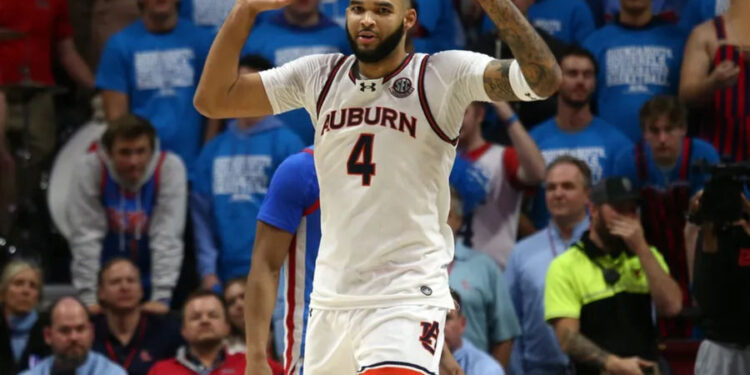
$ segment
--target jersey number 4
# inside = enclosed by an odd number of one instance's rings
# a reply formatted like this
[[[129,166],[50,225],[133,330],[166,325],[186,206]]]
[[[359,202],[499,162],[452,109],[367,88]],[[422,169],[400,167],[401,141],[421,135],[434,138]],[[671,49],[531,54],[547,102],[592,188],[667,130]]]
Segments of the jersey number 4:
[[[372,154],[374,139],[374,134],[365,133],[360,135],[360,136],[353,148],[347,162],[347,171],[349,175],[361,175],[363,186],[370,186],[372,178],[375,174],[376,170],[376,166],[372,161]]]

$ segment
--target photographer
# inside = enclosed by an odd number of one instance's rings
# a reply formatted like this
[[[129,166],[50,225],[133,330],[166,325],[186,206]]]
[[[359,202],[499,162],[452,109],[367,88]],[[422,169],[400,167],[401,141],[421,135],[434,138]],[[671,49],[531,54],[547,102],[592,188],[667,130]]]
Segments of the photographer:
[[[750,202],[743,193],[742,176],[750,176],[750,164],[714,168],[712,180],[707,184],[705,192],[692,201],[690,220],[701,227],[695,245],[694,294],[702,313],[702,324],[707,339],[702,342],[697,356],[695,370],[696,375],[719,375],[750,374],[750,293],[747,289],[750,283]]]

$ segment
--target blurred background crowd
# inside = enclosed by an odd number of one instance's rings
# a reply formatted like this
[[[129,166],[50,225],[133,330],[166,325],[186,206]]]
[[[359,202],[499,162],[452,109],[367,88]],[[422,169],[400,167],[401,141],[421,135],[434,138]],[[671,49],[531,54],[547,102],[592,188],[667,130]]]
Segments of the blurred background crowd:
[[[243,282],[249,270],[257,216],[274,172],[284,160],[313,143],[314,129],[304,109],[266,118],[206,119],[195,110],[192,100],[213,37],[234,4],[234,0],[0,0],[0,305],[4,317],[0,321],[0,373],[14,374],[31,367],[43,369],[47,354],[78,360],[102,373],[157,374],[187,370],[197,373],[244,366]],[[710,178],[708,171],[693,168],[694,162],[741,162],[750,160],[750,6],[748,0],[513,0],[556,55],[564,76],[558,94],[539,103],[474,103],[466,110],[452,185],[457,191],[451,217],[457,241],[450,279],[463,308],[449,315],[445,341],[459,361],[466,346],[483,352],[510,374],[565,374],[571,364],[547,322],[561,317],[550,313],[551,298],[545,295],[545,277],[551,262],[605,218],[594,205],[615,203],[611,198],[589,199],[591,187],[614,176],[628,177],[623,189],[636,191],[640,223],[648,244],[658,249],[660,263],[679,289],[679,305],[646,329],[663,373],[692,374],[700,340],[706,336],[694,289],[695,237],[687,218],[691,203]],[[239,72],[263,71],[306,55],[321,53],[351,53],[343,19],[349,0],[296,0],[281,10],[261,14],[243,50]],[[419,24],[408,33],[408,49],[419,54],[463,48],[505,59],[513,56],[476,0],[415,0]],[[283,308],[278,303],[270,351],[273,362],[281,362]],[[486,369],[465,370],[468,375],[491,373]],[[749,351],[749,333],[739,350]]]

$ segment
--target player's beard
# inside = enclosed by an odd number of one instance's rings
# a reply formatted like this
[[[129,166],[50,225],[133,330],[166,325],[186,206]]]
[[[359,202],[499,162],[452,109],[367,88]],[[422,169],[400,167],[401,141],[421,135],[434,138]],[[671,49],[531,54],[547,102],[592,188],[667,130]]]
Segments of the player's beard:
[[[367,63],[375,63],[384,59],[392,53],[399,44],[404,35],[404,26],[403,21],[398,28],[398,29],[384,39],[382,41],[373,51],[364,51],[359,49],[347,26],[346,32],[348,40],[353,51],[358,60]]]

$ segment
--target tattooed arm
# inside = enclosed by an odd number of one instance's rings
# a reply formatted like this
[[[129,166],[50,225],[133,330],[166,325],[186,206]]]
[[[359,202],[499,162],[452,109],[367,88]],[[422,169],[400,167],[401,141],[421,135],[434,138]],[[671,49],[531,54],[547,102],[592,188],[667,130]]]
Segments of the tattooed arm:
[[[501,39],[508,44],[515,58],[518,62],[525,78],[531,88],[538,96],[549,97],[557,91],[561,80],[561,72],[554,56],[547,45],[530,24],[518,8],[509,0],[477,0],[498,28]],[[484,74],[484,86],[487,93],[492,100],[496,101],[519,100],[510,86],[509,73],[512,60],[494,60],[487,67]]]
[[[572,358],[575,362],[588,364],[603,370],[608,374],[619,375],[644,375],[642,369],[655,366],[654,362],[649,362],[636,357],[628,358],[622,358],[607,352],[594,343],[579,332],[579,320],[570,318],[560,318],[550,322],[553,326],[562,350]]]

